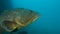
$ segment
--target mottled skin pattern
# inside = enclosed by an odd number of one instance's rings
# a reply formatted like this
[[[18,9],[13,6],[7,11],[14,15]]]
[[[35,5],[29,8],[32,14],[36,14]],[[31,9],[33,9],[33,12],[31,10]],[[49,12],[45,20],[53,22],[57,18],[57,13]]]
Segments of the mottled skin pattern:
[[[4,11],[0,16],[0,26],[6,31],[11,32],[15,30],[15,29],[19,29],[24,27],[28,25],[32,22],[36,20],[35,19],[39,17],[39,15],[32,11],[27,9],[21,8],[20,9],[16,9],[8,10],[4,10]]]

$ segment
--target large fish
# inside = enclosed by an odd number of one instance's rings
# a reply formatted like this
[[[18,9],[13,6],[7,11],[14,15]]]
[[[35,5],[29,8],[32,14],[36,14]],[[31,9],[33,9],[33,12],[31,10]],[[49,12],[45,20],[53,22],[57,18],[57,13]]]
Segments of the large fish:
[[[0,23],[1,29],[0,29],[1,31],[3,27],[4,31],[11,32],[15,30],[15,29],[19,29],[23,28],[27,26],[37,19],[39,16],[37,13],[31,10],[22,8],[17,9],[7,10],[6,11],[5,9],[3,13],[1,13],[0,18]]]

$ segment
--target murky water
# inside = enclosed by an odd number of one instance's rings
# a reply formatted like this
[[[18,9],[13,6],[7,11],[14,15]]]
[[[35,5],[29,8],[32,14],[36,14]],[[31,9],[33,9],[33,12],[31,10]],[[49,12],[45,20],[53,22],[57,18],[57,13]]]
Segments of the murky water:
[[[11,0],[11,1],[7,2],[7,0],[4,1],[4,0],[3,1],[2,0],[0,0],[0,3],[2,1],[2,4],[0,4],[2,6],[2,9],[5,9],[6,8],[6,9],[9,8],[12,9],[12,8],[27,8],[27,9],[30,9],[33,10],[37,12],[42,16],[36,21],[33,23],[31,25],[25,28],[24,30],[26,30],[28,32],[28,34],[60,34],[60,0]],[[6,3],[4,4],[4,3]],[[3,5],[2,5],[3,4]],[[16,34],[17,34],[17,33]]]

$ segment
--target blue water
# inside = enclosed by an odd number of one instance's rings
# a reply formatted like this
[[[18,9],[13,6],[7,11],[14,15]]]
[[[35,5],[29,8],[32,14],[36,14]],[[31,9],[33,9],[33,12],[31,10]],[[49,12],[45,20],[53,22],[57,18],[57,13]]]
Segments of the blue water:
[[[0,0],[0,11],[4,11],[2,10],[6,9],[19,8],[24,8],[33,10],[37,12],[41,15],[41,17],[29,26],[24,29],[25,30],[29,33],[27,34],[60,34],[60,0]],[[18,33],[17,31],[16,34]]]

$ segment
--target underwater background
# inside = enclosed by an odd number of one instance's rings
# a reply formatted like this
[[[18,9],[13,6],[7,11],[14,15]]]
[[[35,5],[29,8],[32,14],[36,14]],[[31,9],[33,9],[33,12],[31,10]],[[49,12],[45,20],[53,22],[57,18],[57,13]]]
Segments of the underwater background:
[[[22,34],[60,34],[60,0],[0,0],[0,15],[3,11],[4,10],[9,9],[20,8],[24,8],[28,9],[33,10],[40,14],[40,18],[38,19],[37,20],[27,27],[23,29],[24,31]],[[21,34],[20,30],[19,31],[14,33],[15,34]],[[7,34],[11,34],[7,32],[2,33],[5,34],[3,33]]]

